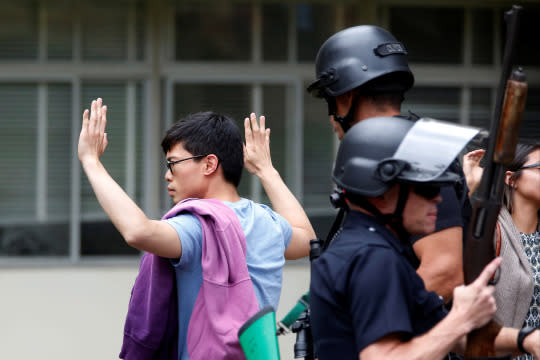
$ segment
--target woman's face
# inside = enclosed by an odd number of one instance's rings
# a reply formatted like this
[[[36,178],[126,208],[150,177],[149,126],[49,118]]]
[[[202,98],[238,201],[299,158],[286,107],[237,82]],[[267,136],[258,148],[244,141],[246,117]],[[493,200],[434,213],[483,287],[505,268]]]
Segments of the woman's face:
[[[537,149],[530,153],[527,160],[520,171],[521,173],[514,185],[515,189],[514,190],[515,196],[537,204],[537,207],[540,208],[540,149]],[[528,168],[522,168],[530,165],[538,165]]]

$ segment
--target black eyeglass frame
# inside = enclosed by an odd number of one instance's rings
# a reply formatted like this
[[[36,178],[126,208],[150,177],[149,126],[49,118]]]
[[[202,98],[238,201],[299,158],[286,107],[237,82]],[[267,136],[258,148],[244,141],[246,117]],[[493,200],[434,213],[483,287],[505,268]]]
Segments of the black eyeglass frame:
[[[172,175],[173,173],[173,167],[174,165],[188,160],[205,157],[209,155],[194,155],[196,156],[192,156],[185,158],[181,159],[172,161],[168,160],[167,159],[166,166],[171,173]]]
[[[522,169],[536,168],[540,168],[540,163],[536,163],[534,164],[528,165],[520,167],[517,171],[524,170]]]

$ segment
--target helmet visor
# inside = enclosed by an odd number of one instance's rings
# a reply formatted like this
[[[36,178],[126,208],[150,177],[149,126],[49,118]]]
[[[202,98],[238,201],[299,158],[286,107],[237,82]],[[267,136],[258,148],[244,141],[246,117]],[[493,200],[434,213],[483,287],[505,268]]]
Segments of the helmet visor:
[[[428,118],[421,118],[414,124],[400,144],[393,158],[403,160],[409,163],[410,167],[403,170],[398,177],[400,180],[410,182],[452,182],[460,179],[454,174],[446,171],[459,153],[467,144],[480,130],[472,127],[458,125],[451,123]]]

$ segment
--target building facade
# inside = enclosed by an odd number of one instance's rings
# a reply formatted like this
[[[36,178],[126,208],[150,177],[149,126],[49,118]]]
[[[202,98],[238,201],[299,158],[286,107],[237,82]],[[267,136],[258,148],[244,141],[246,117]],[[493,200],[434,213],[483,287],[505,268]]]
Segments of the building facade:
[[[330,175],[337,142],[329,124],[324,101],[311,98],[304,89],[314,78],[314,60],[318,48],[327,37],[345,27],[360,24],[377,24],[389,29],[406,46],[416,80],[414,89],[407,94],[403,108],[424,116],[488,128],[500,74],[504,31],[503,12],[511,7],[511,1],[411,1],[373,0],[344,1],[214,0],[187,1],[159,0],[81,1],[45,0],[5,0],[0,6],[0,264],[50,263],[59,264],[134,261],[140,253],[126,246],[100,207],[80,167],[76,152],[82,112],[95,97],[102,97],[109,108],[108,136],[111,141],[102,161],[127,193],[152,217],[157,218],[171,206],[163,177],[166,169],[159,142],[166,128],[185,114],[208,109],[231,115],[239,123],[251,112],[266,115],[268,126],[272,129],[271,148],[274,165],[306,209],[320,237],[324,237],[335,213],[327,199],[333,188]],[[540,13],[538,1],[526,1],[518,58],[529,76],[529,95],[521,135],[540,138],[540,51],[535,42],[534,20]],[[246,172],[239,187],[242,196],[269,203],[259,183]]]
[[[327,199],[333,188],[330,175],[337,142],[329,124],[324,101],[312,98],[304,90],[314,78],[314,58],[322,42],[337,30],[359,24],[376,24],[389,29],[405,44],[416,80],[414,88],[406,94],[403,113],[410,109],[419,115],[488,128],[499,81],[504,34],[503,12],[513,4],[505,0],[190,0],[1,0],[0,5],[0,289],[0,359],[41,358],[63,360],[116,358],[121,344],[123,323],[140,253],[126,245],[102,211],[76,158],[82,111],[98,96],[108,105],[108,148],[102,159],[110,173],[151,218],[159,218],[171,205],[163,176],[167,167],[159,145],[166,127],[186,114],[208,109],[231,115],[239,123],[251,112],[266,115],[271,130],[272,161],[296,196],[301,200],[319,236],[324,238],[335,213]],[[521,132],[523,137],[540,139],[540,53],[536,39],[535,19],[540,17],[540,1],[520,1],[525,9],[517,62],[525,68],[529,81],[529,95]],[[283,289],[277,316],[281,320],[309,287],[309,268],[307,259],[285,265]],[[242,196],[269,203],[258,181],[245,172],[239,189]],[[281,359],[293,359],[294,335],[279,337]]]

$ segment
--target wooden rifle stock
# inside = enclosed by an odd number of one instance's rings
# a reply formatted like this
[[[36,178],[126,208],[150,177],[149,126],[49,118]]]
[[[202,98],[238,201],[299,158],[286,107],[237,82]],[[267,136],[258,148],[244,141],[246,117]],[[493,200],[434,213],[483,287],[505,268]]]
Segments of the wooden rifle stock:
[[[505,15],[508,30],[503,63],[503,72],[501,78],[494,117],[491,124],[489,141],[485,156],[487,160],[479,187],[472,197],[473,211],[470,226],[467,233],[464,252],[464,276],[466,284],[470,284],[476,279],[483,269],[495,256],[493,239],[498,215],[502,202],[504,188],[505,172],[509,163],[513,160],[527,93],[527,85],[523,71],[519,69],[509,76],[511,70],[515,42],[517,38],[518,17],[522,7],[514,6]],[[501,328],[499,324],[492,321],[483,327],[473,331],[467,336],[466,359],[495,357],[494,341]]]

